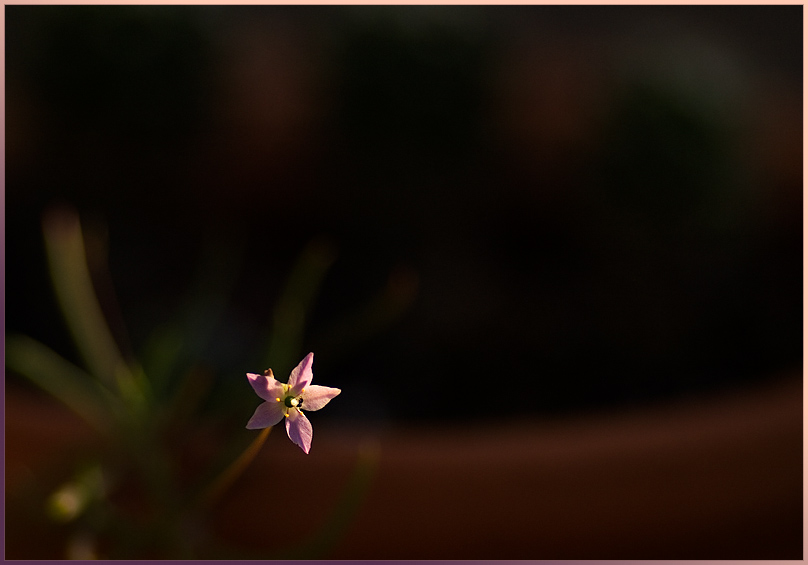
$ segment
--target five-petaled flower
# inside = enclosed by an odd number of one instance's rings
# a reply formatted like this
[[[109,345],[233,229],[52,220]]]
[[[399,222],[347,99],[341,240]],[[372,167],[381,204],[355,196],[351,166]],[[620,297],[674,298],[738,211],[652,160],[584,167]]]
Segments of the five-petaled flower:
[[[287,385],[275,379],[270,368],[263,375],[247,373],[247,376],[254,390],[265,402],[258,406],[254,414],[247,424],[247,429],[259,429],[274,426],[285,418],[287,434],[291,440],[308,454],[310,449],[312,434],[312,425],[301,410],[315,411],[320,409],[340,393],[340,389],[310,384],[312,380],[313,353],[309,353],[291,373]]]

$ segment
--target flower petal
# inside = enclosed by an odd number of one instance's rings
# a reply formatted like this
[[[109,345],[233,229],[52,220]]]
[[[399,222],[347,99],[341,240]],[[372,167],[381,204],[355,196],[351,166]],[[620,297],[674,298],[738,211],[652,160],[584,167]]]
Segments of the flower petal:
[[[289,415],[286,419],[286,426],[288,437],[308,455],[312,439],[312,427],[310,422],[303,413],[296,409],[289,410]]]
[[[250,420],[248,421],[246,429],[260,429],[269,427],[279,423],[283,416],[283,403],[273,401],[269,402],[265,402],[258,406]]]
[[[304,391],[302,395],[303,402],[301,406],[302,410],[315,411],[321,409],[332,399],[341,393],[341,389],[316,385],[309,385]]]
[[[269,375],[263,375],[247,373],[247,376],[252,387],[258,396],[264,400],[271,402],[282,395],[283,391],[283,387],[281,383],[275,379],[270,368]]]
[[[291,373],[289,379],[288,384],[291,389],[291,394],[298,395],[300,391],[308,386],[312,380],[313,376],[312,370],[313,358],[313,351],[307,355]]]

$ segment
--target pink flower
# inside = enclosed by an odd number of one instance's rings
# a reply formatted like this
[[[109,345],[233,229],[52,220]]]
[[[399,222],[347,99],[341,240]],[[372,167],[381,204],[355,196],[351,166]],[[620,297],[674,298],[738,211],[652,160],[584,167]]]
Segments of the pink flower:
[[[274,426],[285,418],[287,433],[290,439],[306,453],[309,453],[312,437],[312,425],[301,410],[314,411],[321,409],[333,398],[340,394],[340,389],[310,384],[312,380],[313,353],[309,353],[291,373],[287,385],[275,379],[270,368],[263,375],[247,373],[247,376],[257,395],[266,401],[259,406],[247,424],[247,429],[259,429]]]

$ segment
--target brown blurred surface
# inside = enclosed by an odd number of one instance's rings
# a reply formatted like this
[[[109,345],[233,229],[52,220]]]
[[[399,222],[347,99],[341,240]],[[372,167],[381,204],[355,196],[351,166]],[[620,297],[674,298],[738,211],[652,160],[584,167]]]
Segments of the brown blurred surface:
[[[754,387],[641,410],[544,421],[493,419],[488,423],[451,428],[393,428],[383,431],[319,425],[314,415],[315,436],[311,455],[305,456],[277,429],[257,458],[216,509],[213,527],[228,541],[255,551],[276,550],[280,541],[293,543],[324,522],[355,464],[357,450],[368,438],[379,441],[380,464],[364,504],[344,537],[327,557],[339,559],[800,559],[802,555],[803,384],[798,376]],[[66,461],[92,437],[76,418],[51,401],[9,390],[6,397],[6,494],[29,481],[54,473],[54,464]],[[52,556],[59,536],[43,542],[47,526],[41,532],[31,531],[15,540],[13,527],[7,531],[7,558]],[[8,514],[7,530],[16,517]]]

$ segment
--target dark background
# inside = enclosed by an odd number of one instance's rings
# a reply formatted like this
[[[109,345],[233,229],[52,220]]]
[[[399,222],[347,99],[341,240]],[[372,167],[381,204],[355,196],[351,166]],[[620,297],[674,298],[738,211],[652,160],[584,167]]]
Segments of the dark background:
[[[40,221],[49,205],[68,203],[107,240],[111,294],[98,290],[122,347],[139,357],[153,331],[183,311],[187,320],[209,319],[181,309],[202,273],[212,274],[212,295],[225,305],[192,359],[217,375],[211,409],[236,396],[255,404],[243,373],[263,370],[259,359],[276,303],[296,259],[312,240],[337,254],[307,319],[298,359],[315,350],[315,382],[344,389],[327,416],[388,422],[484,419],[622,407],[684,397],[772,379],[802,366],[802,6],[242,7],[92,7],[6,6],[6,330],[28,334],[74,360],[76,356],[49,288]],[[385,287],[408,306],[389,323],[351,339],[351,320]]]

